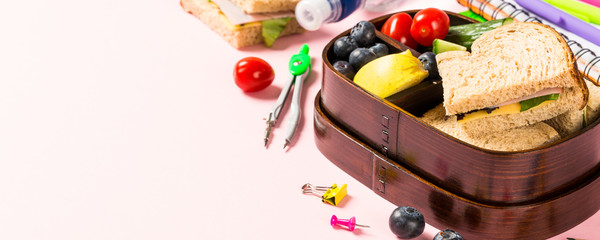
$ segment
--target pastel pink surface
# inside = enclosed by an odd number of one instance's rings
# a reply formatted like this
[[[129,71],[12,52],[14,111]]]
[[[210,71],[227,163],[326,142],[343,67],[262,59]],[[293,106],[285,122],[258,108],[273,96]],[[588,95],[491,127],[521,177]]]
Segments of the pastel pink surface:
[[[177,1],[50,1],[33,0],[6,2],[1,9],[0,70],[0,181],[0,239],[396,239],[388,226],[388,218],[396,206],[383,199],[329,162],[315,147],[313,129],[313,100],[320,88],[322,73],[321,51],[328,41],[360,20],[368,20],[384,14],[361,11],[338,23],[327,25],[321,30],[278,40],[272,48],[256,46],[240,50],[231,47],[201,22],[181,9]],[[303,43],[309,43],[313,64],[312,73],[305,83],[301,106],[303,113],[290,149],[283,149],[289,106],[284,109],[267,148],[263,147],[264,117],[274,103],[286,80],[289,57],[298,51]],[[243,93],[233,82],[233,65],[247,55],[263,58],[275,68],[276,78],[272,85],[261,92]],[[301,186],[306,183],[321,185],[348,184],[348,194],[338,206],[323,204],[318,197],[302,194]],[[585,222],[552,239],[578,238],[598,240],[599,212]],[[428,1],[406,0],[395,11],[433,7],[458,12],[467,10],[454,1],[442,0]],[[332,214],[356,217],[371,228],[357,228],[354,232],[334,230],[328,223]],[[424,234],[416,239],[429,240],[439,230],[427,225]]]

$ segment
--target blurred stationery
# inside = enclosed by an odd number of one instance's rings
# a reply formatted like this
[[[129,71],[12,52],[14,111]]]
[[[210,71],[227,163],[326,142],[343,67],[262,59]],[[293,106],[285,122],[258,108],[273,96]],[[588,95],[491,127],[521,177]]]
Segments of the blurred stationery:
[[[328,203],[336,207],[340,202],[347,194],[347,184],[344,184],[338,187],[335,183],[331,187],[319,186],[315,186],[309,183],[302,185],[302,192],[305,194],[313,194],[321,197],[323,203]]]
[[[600,0],[580,0],[583,2],[587,3],[591,5],[593,5],[597,7],[600,7]]]
[[[600,56],[595,55],[600,52],[600,47],[590,41],[583,38],[583,36],[578,36],[577,33],[571,32],[549,21],[541,19],[538,15],[523,9],[519,8],[515,1],[507,0],[457,0],[458,3],[469,8],[472,11],[488,20],[506,18],[510,17],[516,21],[527,22],[538,22],[546,24],[556,29],[564,38],[574,54],[577,61],[578,68],[582,75],[597,85],[600,80]],[[596,35],[591,37],[600,38],[600,34]],[[554,15],[554,19],[558,18],[560,22],[560,18]],[[593,31],[599,31],[596,27]]]
[[[367,225],[358,224],[356,223],[356,219],[354,216],[349,219],[338,219],[336,215],[332,215],[331,219],[330,220],[330,224],[332,227],[336,227],[338,225],[344,226],[350,231],[354,231],[355,229],[355,227],[359,227],[368,228],[370,227]]]
[[[470,10],[465,11],[458,14],[460,14],[467,17],[474,19],[480,22],[484,22],[487,21],[486,19]]]
[[[595,24],[600,25],[600,8],[591,5],[586,3],[574,0],[543,0],[547,3],[568,13],[569,14],[574,16],[586,22]]]
[[[562,28],[580,36],[599,46],[600,46],[600,30],[589,24],[541,0],[515,0],[515,2],[527,10]]]

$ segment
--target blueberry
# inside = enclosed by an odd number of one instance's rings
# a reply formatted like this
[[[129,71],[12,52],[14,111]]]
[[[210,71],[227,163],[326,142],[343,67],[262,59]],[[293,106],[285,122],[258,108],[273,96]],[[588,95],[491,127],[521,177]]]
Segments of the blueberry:
[[[374,43],[376,36],[375,30],[375,26],[370,22],[366,21],[360,21],[352,28],[350,33],[350,37],[355,40],[357,44],[361,47],[364,47],[372,45]]]
[[[356,73],[353,67],[351,66],[349,62],[340,60],[341,61],[336,61],[333,65],[334,69],[341,73],[342,74],[347,77],[352,81]]]
[[[449,229],[447,229],[438,233],[434,236],[433,240],[464,240],[462,236],[453,230]]]
[[[370,47],[369,49],[370,49],[376,54],[377,58],[387,55],[389,53],[389,49],[388,49],[387,45],[386,45],[382,43],[376,43],[376,44]]]
[[[392,213],[389,219],[389,226],[391,230],[398,238],[405,239],[409,239],[414,238],[422,234],[424,230],[425,224],[424,216],[417,210],[415,208],[407,206],[403,206],[395,209]]]
[[[334,52],[337,57],[341,59],[347,59],[349,55],[354,49],[358,48],[357,44],[353,39],[348,36],[343,36],[335,41],[333,47]]]
[[[357,71],[363,66],[369,62],[377,58],[376,54],[371,50],[367,48],[357,48],[350,53],[349,58],[349,62],[353,68]]]
[[[425,70],[429,71],[429,78],[438,78],[439,76],[435,54],[432,52],[426,52],[422,54],[417,58],[423,63]]]

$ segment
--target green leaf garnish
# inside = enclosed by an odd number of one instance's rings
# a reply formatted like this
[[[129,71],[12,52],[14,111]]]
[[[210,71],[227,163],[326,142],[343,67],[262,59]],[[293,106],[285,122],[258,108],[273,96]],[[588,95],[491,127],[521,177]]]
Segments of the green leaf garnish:
[[[284,17],[286,18],[271,19],[262,21],[262,35],[264,39],[266,46],[271,47],[276,39],[277,39],[283,30],[291,19],[291,17]]]
[[[521,107],[520,111],[522,112],[532,108],[539,105],[545,101],[552,100],[557,100],[560,94],[557,93],[555,94],[546,95],[530,99],[526,100],[520,102]]]

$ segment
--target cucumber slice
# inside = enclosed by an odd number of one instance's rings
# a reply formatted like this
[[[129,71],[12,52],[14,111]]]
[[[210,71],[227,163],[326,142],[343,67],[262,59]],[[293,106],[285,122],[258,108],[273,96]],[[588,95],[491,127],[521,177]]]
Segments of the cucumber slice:
[[[464,46],[461,46],[461,45],[450,42],[440,39],[434,39],[432,53],[437,54],[448,51],[465,51],[468,49]]]
[[[504,19],[498,19],[485,22],[475,23],[460,25],[450,26],[447,34],[444,40],[458,44],[464,46],[469,50],[474,41],[478,38],[484,33],[492,30],[498,27],[509,24],[513,22],[513,18],[506,18]]]

